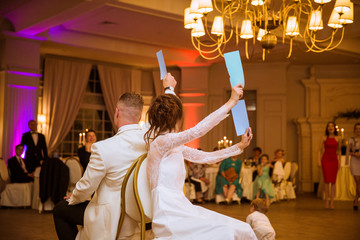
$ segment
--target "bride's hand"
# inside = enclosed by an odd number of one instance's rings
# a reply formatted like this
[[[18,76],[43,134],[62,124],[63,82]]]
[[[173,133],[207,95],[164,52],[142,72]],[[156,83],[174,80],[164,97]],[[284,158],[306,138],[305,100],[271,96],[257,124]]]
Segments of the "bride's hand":
[[[243,87],[240,83],[231,88],[233,89],[232,90],[230,98],[228,101],[228,102],[230,109],[235,106],[238,102],[241,97],[242,99],[243,93]]]
[[[249,146],[250,143],[252,139],[253,135],[251,129],[252,128],[247,128],[246,131],[242,137],[241,142],[238,143],[239,148],[244,149],[248,146]]]

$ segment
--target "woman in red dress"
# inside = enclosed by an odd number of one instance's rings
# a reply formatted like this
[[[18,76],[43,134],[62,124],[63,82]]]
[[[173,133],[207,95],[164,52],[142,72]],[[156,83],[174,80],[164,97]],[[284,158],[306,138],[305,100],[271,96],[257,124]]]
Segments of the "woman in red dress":
[[[318,163],[319,167],[322,167],[325,185],[324,189],[325,193],[325,197],[326,203],[325,207],[333,209],[334,207],[335,185],[337,173],[338,169],[340,165],[341,149],[341,139],[338,135],[334,122],[329,122],[326,127],[325,136],[322,137],[320,144]],[[331,182],[331,186],[330,203],[329,200],[329,188]]]

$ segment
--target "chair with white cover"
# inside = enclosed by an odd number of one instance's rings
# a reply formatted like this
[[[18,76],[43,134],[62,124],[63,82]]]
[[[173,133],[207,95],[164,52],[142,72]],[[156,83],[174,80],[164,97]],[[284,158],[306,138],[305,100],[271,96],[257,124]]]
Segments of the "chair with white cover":
[[[291,164],[290,162],[286,162],[284,168],[284,177],[280,184],[280,191],[278,192],[279,196],[280,201],[281,200],[285,199],[289,199],[290,195],[294,195],[290,192],[292,191],[288,191],[288,182],[287,180],[289,179],[291,171]]]
[[[2,206],[15,207],[23,207],[30,206],[31,204],[31,200],[33,187],[33,183],[32,182],[26,183],[9,183],[9,175],[7,167],[5,161],[2,159],[0,159],[0,177],[3,182],[5,182],[5,189],[1,192],[0,201],[0,205]]]
[[[137,222],[141,224],[141,239],[144,240],[145,238],[145,224],[151,222],[153,215],[151,199],[151,193],[146,171],[147,165],[147,155],[146,153],[137,158],[130,167],[124,178],[121,191],[121,213],[118,230],[118,236],[124,222],[125,214]]]
[[[69,170],[69,186],[67,192],[67,193],[71,193],[75,187],[76,183],[81,179],[83,173],[83,169],[77,157],[69,157],[62,160],[64,161],[66,166],[68,166]]]
[[[298,164],[295,162],[291,162],[291,169],[289,178],[287,178],[287,181],[285,190],[287,198],[288,199],[296,199],[295,188],[296,188],[295,181],[296,180],[295,178],[298,168]]]

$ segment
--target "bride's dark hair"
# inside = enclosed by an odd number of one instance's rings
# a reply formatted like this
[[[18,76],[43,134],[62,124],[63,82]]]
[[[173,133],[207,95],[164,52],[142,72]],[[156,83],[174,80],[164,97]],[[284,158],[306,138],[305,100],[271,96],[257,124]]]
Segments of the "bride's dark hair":
[[[150,140],[153,140],[162,133],[167,132],[172,132],[175,128],[176,125],[179,120],[182,120],[183,114],[183,108],[181,100],[176,96],[172,94],[165,94],[157,97],[152,103],[150,107],[147,112],[148,120],[150,126],[149,130],[145,133],[144,138],[146,143],[149,144]]]

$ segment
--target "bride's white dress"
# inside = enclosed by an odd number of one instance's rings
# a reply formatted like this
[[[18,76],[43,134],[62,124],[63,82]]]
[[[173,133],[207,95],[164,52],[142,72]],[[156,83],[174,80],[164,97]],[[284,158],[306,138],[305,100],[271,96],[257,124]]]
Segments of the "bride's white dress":
[[[150,148],[148,154],[148,161],[147,172],[151,189],[151,195],[153,206],[153,212],[152,229],[157,239],[209,240],[257,239],[249,224],[206,209],[198,206],[194,206],[184,195],[183,188],[186,172],[184,164],[184,158],[192,162],[201,163],[215,163],[225,158],[239,154],[243,151],[236,145],[222,150],[209,153],[197,150],[184,146],[184,144],[202,136],[215,126],[222,120],[227,117],[228,107],[224,105],[216,111],[211,114],[194,127],[188,130],[177,133],[169,133],[159,136],[150,144]]]

